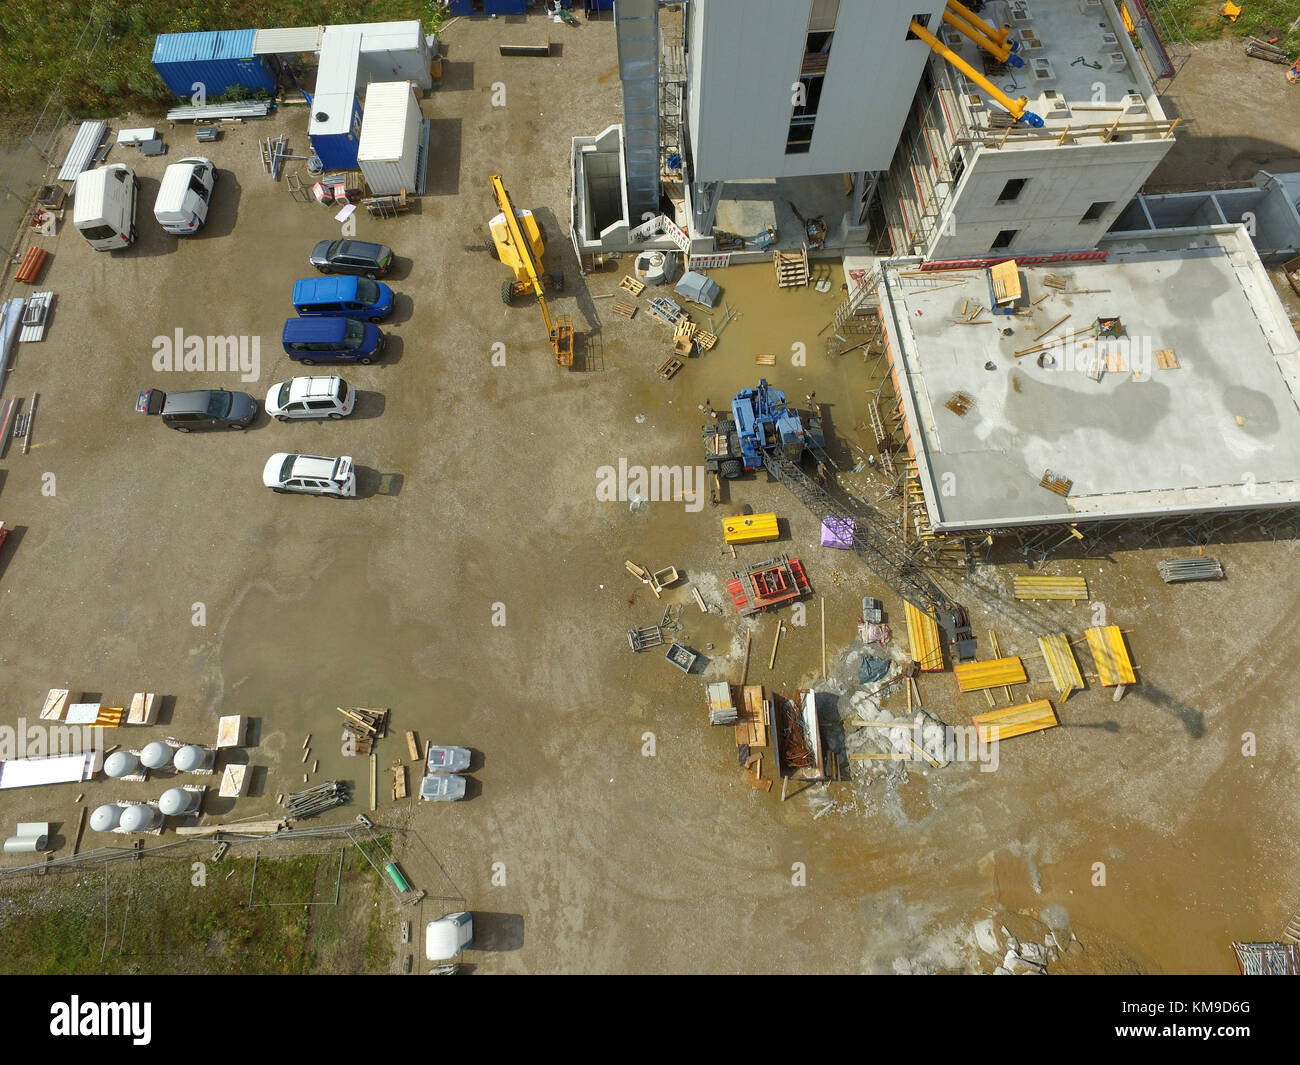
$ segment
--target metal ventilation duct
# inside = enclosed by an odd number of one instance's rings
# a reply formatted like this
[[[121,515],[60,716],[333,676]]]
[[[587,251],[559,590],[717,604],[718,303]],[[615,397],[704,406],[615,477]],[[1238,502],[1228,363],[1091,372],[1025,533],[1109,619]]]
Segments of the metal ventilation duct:
[[[623,90],[624,130],[628,207],[632,224],[659,214],[659,45],[657,0],[617,0],[614,11],[620,74]]]

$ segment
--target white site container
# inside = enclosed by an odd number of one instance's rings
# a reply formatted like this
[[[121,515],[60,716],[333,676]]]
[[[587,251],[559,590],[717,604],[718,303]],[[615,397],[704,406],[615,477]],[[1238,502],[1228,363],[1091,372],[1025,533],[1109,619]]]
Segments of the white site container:
[[[417,98],[410,81],[371,83],[367,90],[358,154],[358,164],[372,195],[395,195],[404,190],[413,195],[416,189],[416,169],[419,151],[422,116]]]

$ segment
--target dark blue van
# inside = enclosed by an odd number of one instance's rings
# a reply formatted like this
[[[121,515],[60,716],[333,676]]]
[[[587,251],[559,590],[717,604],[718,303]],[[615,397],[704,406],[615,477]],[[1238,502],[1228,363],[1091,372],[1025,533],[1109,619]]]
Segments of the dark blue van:
[[[296,312],[303,317],[339,317],[378,322],[391,313],[393,306],[393,292],[386,284],[355,276],[329,276],[297,280],[293,288],[292,299]]]
[[[381,356],[386,337],[375,325],[339,317],[321,317],[317,318],[294,318],[286,321],[282,336],[283,347],[291,360],[310,366],[319,363],[356,363],[369,364]]]

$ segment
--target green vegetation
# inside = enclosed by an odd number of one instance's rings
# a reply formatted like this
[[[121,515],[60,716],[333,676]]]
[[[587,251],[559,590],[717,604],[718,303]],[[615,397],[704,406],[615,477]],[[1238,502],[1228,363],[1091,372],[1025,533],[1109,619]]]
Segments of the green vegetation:
[[[1235,23],[1221,16],[1224,0],[1163,0],[1163,5],[1178,22],[1189,41],[1215,40],[1225,36],[1249,37],[1255,36],[1267,41],[1274,36],[1282,37],[1276,44],[1294,54],[1300,51],[1300,25],[1293,32],[1290,28],[1300,14],[1294,0],[1235,0],[1242,11]]]
[[[147,858],[54,873],[40,879],[34,887],[5,883],[0,894],[0,974],[275,974],[389,972],[396,936],[389,891],[366,860],[350,844],[344,851],[339,905],[333,905],[339,875],[339,848],[319,854],[257,859],[255,885],[251,850],[242,858],[230,852],[222,862],[205,861],[204,885],[195,885],[195,866],[189,859]],[[291,905],[313,901],[324,905]]]
[[[441,4],[430,0],[191,0],[181,5],[169,0],[44,0],[40,3],[0,3],[0,114],[38,113],[53,92],[57,103],[79,117],[106,117],[134,108],[156,108],[173,100],[151,65],[154,38],[157,33],[421,19],[427,31],[434,31],[443,19]]]

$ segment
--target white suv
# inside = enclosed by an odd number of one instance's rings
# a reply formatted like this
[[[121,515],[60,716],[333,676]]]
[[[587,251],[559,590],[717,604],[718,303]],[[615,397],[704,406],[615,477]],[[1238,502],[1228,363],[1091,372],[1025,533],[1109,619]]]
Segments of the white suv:
[[[318,456],[293,453],[275,453],[264,466],[263,483],[275,491],[335,496],[341,498],[356,496],[356,482],[353,461],[350,456],[334,457]]]
[[[351,415],[355,404],[355,390],[340,377],[309,376],[295,378],[273,386],[266,395],[266,411],[281,422],[293,420],[323,418],[338,419]]]

